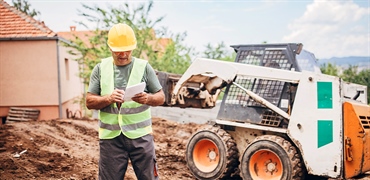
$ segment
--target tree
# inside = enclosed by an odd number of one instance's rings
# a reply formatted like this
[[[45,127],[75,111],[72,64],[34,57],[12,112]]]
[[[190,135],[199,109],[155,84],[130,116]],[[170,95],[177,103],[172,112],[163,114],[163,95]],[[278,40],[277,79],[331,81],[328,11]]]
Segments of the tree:
[[[358,77],[356,81],[356,83],[363,84],[361,85],[366,85],[368,88],[370,88],[370,69],[365,69],[361,71],[357,74]],[[369,95],[370,90],[370,89],[369,89],[368,90],[368,97],[370,97],[370,93]],[[369,102],[370,104],[370,101]]]
[[[188,68],[191,62],[191,57],[193,49],[182,44],[187,33],[177,34],[172,34],[164,27],[157,28],[157,24],[162,21],[164,17],[160,17],[156,19],[152,20],[149,15],[154,3],[150,1],[147,3],[142,3],[135,7],[131,7],[127,2],[120,6],[108,6],[108,8],[104,9],[96,5],[90,6],[82,4],[84,11],[78,10],[80,16],[84,17],[87,21],[76,22],[88,29],[94,29],[91,34],[86,34],[89,38],[89,42],[84,42],[80,37],[76,36],[69,42],[62,42],[63,45],[70,48],[69,53],[75,56],[80,68],[79,75],[85,85],[88,86],[91,73],[96,64],[102,61],[100,60],[112,55],[107,44],[107,36],[109,28],[118,23],[125,23],[133,28],[137,39],[137,48],[132,52],[134,57],[150,60],[149,61],[155,70],[163,71],[172,73],[181,74]],[[164,46],[160,42],[165,36],[168,41]],[[79,102],[84,108],[85,94]],[[92,23],[94,27],[89,27]]]
[[[234,61],[236,56],[236,54],[235,52],[231,53],[226,49],[226,46],[223,41],[213,46],[209,43],[206,46],[205,44],[206,50],[201,54],[203,54],[205,58],[221,60],[228,61]]]
[[[41,14],[40,11],[38,11],[34,9],[29,9],[31,8],[31,4],[29,4],[27,0],[12,0],[13,6],[18,10],[32,17],[34,17]]]
[[[359,82],[358,77],[359,79],[357,69],[359,67],[350,65],[348,68],[343,70],[342,74],[339,75],[339,77],[341,77],[344,81],[356,83]]]
[[[87,23],[96,25],[94,35],[89,39],[89,43],[84,43],[78,36],[69,44],[65,43],[66,46],[72,48],[69,54],[78,55],[80,56],[76,60],[80,65],[80,76],[85,84],[88,84],[90,75],[93,68],[103,58],[111,56],[109,48],[106,43],[108,30],[113,24],[120,23],[126,23],[134,29],[137,40],[137,48],[133,52],[133,56],[139,58],[148,59],[154,69],[167,72],[176,73],[183,73],[191,63],[190,55],[191,55],[193,49],[182,44],[183,40],[186,36],[186,33],[180,34],[171,34],[166,28],[162,27],[156,28],[156,25],[163,20],[163,16],[153,20],[149,16],[150,12],[153,7],[153,2],[151,1],[147,3],[141,3],[136,7],[132,7],[127,3],[122,4],[124,5],[118,7],[108,6],[108,9],[104,9],[98,6],[90,6],[83,4],[82,5],[85,11],[79,10],[79,15],[86,18],[88,22],[77,22],[88,29],[92,29],[87,24]],[[156,37],[158,33],[160,38],[166,37],[170,40],[162,53],[163,49],[158,50],[157,47],[162,47],[159,43],[160,39]]]
[[[367,86],[367,94],[368,104],[370,104],[370,69],[367,69],[360,71],[357,76],[359,77],[358,78],[356,83],[361,84]]]
[[[153,56],[149,59],[153,59],[153,60],[151,64],[153,67],[159,71],[161,71],[179,74],[183,74],[191,64],[191,56],[194,50],[192,47],[188,47],[180,43],[184,41],[186,34],[177,34],[175,35],[168,32],[166,28],[162,31],[167,33],[165,34],[170,34],[171,40],[167,45],[165,51],[165,53],[155,53],[150,55]]]
[[[323,64],[320,68],[321,72],[324,74],[326,74],[334,76],[338,76],[339,72],[339,68],[335,65],[330,63],[326,64],[327,63]]]

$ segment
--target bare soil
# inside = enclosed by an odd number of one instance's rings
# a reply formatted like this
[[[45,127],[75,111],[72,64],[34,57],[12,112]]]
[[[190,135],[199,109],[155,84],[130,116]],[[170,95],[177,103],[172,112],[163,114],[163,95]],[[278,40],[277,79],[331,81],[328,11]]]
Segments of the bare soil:
[[[15,179],[31,179],[46,180],[55,179],[84,180],[97,179],[98,173],[99,146],[98,141],[97,120],[78,120],[64,119],[62,120],[28,121],[24,122],[6,122],[6,124],[0,124],[0,179],[8,180]],[[162,180],[195,180],[186,166],[185,157],[186,144],[191,135],[199,129],[202,125],[191,123],[183,124],[159,118],[153,118],[153,133],[155,141],[157,159],[160,176]],[[137,180],[131,165],[130,164],[124,180]],[[357,179],[366,180],[370,180],[370,173]]]
[[[63,120],[31,121],[23,122],[6,122],[6,124],[0,125],[0,179],[8,180],[13,179],[79,179],[84,180],[97,179],[98,173],[99,146],[98,142],[97,120],[77,120],[65,119]],[[181,179],[186,180],[194,179],[187,168],[185,160],[185,148],[187,139],[201,126],[197,124],[182,124],[158,118],[153,118],[153,133],[155,141],[158,166],[161,179]],[[136,177],[130,164],[125,179],[130,180],[135,180]]]

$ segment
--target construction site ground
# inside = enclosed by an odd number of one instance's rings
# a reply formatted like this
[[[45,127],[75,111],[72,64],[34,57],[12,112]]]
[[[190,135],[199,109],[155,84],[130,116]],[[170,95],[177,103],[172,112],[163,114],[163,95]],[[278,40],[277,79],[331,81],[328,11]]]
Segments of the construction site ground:
[[[47,179],[55,179],[82,180],[97,179],[98,175],[99,144],[96,120],[82,120],[63,119],[59,120],[47,120],[16,122],[13,121],[0,125],[0,179],[8,180],[15,179],[36,179],[40,180]],[[197,131],[202,125],[194,123],[181,123],[159,118],[153,118],[153,133],[155,141],[157,159],[160,176],[162,180],[180,180],[195,179],[191,174],[186,165],[185,156],[185,150],[187,141],[193,132]],[[130,164],[124,180],[135,180],[136,178],[131,165]],[[363,180],[370,180],[370,174],[357,178]]]

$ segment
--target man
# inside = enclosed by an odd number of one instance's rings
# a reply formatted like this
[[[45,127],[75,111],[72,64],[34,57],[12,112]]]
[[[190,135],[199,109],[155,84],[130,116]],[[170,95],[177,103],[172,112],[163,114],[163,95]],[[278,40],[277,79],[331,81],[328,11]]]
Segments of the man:
[[[129,159],[130,159],[136,175],[139,180],[149,180],[158,179],[158,175],[155,154],[154,143],[152,134],[150,107],[160,105],[164,103],[164,94],[161,86],[153,69],[147,61],[132,57],[132,52],[136,47],[137,41],[133,29],[129,26],[125,24],[116,24],[109,30],[108,37],[108,44],[113,56],[105,59],[94,67],[90,78],[90,82],[86,99],[86,105],[88,109],[96,109],[100,110],[99,117],[100,161],[99,159],[99,179],[106,180],[123,180],[127,169]],[[126,87],[141,83],[145,82],[146,86],[144,91],[132,97],[132,101],[123,101]]]

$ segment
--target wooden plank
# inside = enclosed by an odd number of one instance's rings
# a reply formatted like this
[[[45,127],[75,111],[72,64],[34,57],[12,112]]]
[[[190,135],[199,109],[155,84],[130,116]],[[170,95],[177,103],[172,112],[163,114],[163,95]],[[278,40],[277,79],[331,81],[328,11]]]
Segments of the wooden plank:
[[[36,116],[36,118],[39,116],[35,115],[26,115],[12,114],[8,114],[8,116],[13,117],[24,117],[35,118]]]
[[[16,113],[31,113],[36,114],[40,112],[41,111],[29,111],[15,110],[11,110],[13,109],[9,110],[9,112]]]
[[[25,108],[11,107],[10,108],[11,110],[15,110],[28,111],[40,111],[37,109]]]
[[[14,112],[8,114],[19,115],[28,115],[37,116],[40,114],[36,114],[24,113],[12,113]]]
[[[9,114],[8,117],[22,118],[37,119],[38,116],[26,115],[19,115]]]
[[[7,116],[7,120],[12,121],[31,121],[36,119],[22,118],[8,117]]]
[[[22,121],[37,120],[40,113],[40,110],[36,109],[25,108],[11,107],[10,107],[7,118],[7,120],[14,121]]]

